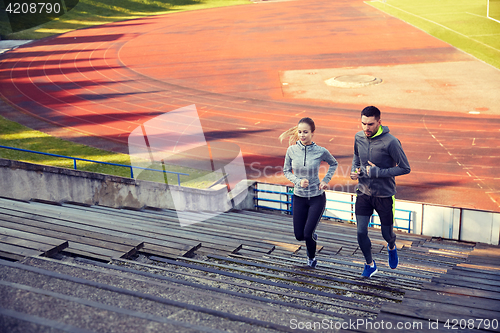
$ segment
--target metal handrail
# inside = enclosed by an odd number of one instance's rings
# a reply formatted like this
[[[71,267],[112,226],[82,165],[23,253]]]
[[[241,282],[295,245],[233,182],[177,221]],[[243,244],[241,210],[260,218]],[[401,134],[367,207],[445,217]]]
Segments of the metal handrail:
[[[48,156],[64,158],[73,160],[74,170],[77,170],[77,166],[76,161],[82,161],[95,163],[116,166],[125,167],[130,168],[131,174],[131,178],[134,178],[133,171],[134,168],[138,169],[145,170],[160,172],[173,174],[177,174],[178,184],[180,187],[180,175],[184,175],[189,176],[189,174],[184,173],[153,169],[150,168],[136,167],[130,165],[126,165],[114,163],[97,161],[93,160],[80,158],[61,155],[30,150],[12,147],[4,146],[0,145],[0,148],[8,149],[13,150],[25,152],[39,154]]]

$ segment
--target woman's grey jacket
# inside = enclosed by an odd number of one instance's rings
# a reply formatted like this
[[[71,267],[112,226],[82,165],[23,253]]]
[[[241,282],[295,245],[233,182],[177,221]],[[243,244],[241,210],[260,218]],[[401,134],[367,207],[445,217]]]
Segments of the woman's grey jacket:
[[[313,197],[321,194],[325,191],[319,189],[320,180],[319,179],[319,172],[320,164],[323,160],[330,165],[323,180],[327,184],[331,179],[337,168],[338,163],[328,150],[315,144],[314,142],[306,146],[297,140],[296,144],[289,147],[286,153],[283,172],[287,179],[291,181],[295,185],[294,194],[301,197]],[[305,178],[309,181],[309,187],[303,188],[300,185],[300,181]]]

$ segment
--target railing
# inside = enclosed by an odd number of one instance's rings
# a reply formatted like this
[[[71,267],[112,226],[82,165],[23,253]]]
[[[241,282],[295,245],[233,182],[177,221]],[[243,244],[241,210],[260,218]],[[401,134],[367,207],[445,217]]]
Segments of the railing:
[[[258,183],[254,190],[255,195],[254,196],[255,208],[262,208],[280,211],[293,215],[293,187],[286,186],[286,191],[275,191],[258,189]],[[406,230],[409,234],[411,231],[412,217],[413,211],[400,209],[395,208],[395,211],[405,214],[407,213],[409,217],[395,217],[395,220],[405,221],[409,222],[407,227],[398,226],[394,225],[394,228]],[[349,210],[329,207],[325,210],[342,212],[346,213],[350,213],[351,217],[355,215],[354,207],[355,203],[354,201],[347,201],[327,199],[327,202],[339,203],[344,204],[349,204],[352,208]],[[263,193],[276,194],[281,196],[286,195],[287,199],[285,200],[262,198],[258,197],[258,193]],[[260,201],[267,202],[278,203],[287,207],[285,208],[280,208],[265,206],[259,204]],[[373,222],[375,217],[379,216],[373,213],[369,227],[381,225]],[[355,219],[336,218],[334,219],[352,222],[356,222]],[[331,219],[332,217],[327,215],[323,215],[323,218],[327,218]]]
[[[287,192],[271,191],[267,190],[260,190],[256,187],[254,190],[254,193],[269,193],[274,194],[287,195],[288,199],[284,201],[282,200],[276,200],[272,199],[260,198],[258,196],[254,195],[254,203],[255,201],[254,207],[257,208],[264,208],[269,209],[286,212],[291,215],[293,214],[292,210],[293,200],[293,192],[291,192],[291,194]],[[271,207],[261,206],[257,203],[260,201],[277,203],[284,204],[288,207],[284,209]],[[289,187],[287,187],[288,191]],[[293,187],[289,188],[293,189]]]
[[[107,165],[123,167],[130,168],[131,178],[134,178],[133,169],[137,169],[153,171],[166,173],[171,174],[177,174],[178,185],[180,186],[181,182],[180,181],[180,176],[183,175],[189,176],[189,174],[184,173],[153,169],[150,168],[136,167],[128,165],[119,164],[115,163],[105,162],[98,161],[86,159],[55,154],[41,152],[12,147],[4,146],[0,145],[0,148],[8,149],[13,150],[24,152],[32,153],[49,156],[69,159],[73,159],[74,170],[77,170],[77,165],[76,161],[80,161],[89,162]]]

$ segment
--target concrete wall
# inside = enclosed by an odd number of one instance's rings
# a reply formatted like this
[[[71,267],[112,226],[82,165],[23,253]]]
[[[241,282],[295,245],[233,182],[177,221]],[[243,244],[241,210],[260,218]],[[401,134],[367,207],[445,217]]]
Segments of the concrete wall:
[[[139,209],[146,206],[163,209],[174,209],[182,211],[203,212],[201,211],[220,212],[227,211],[232,208],[228,196],[227,187],[222,185],[215,186],[211,189],[196,189],[145,181],[75,170],[33,164],[3,159],[0,159],[0,181],[1,187],[0,196],[10,198],[22,200],[45,200],[55,202],[74,202],[83,204],[107,206],[115,208],[126,207]],[[251,190],[253,182],[244,182],[231,192],[232,196],[238,198],[236,208],[241,209],[253,209],[253,190]]]

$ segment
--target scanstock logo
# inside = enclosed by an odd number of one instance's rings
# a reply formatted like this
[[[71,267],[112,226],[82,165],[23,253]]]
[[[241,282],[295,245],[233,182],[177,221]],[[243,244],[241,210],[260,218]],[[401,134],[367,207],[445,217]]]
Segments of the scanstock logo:
[[[186,191],[179,191],[178,176],[174,174],[161,172],[153,172],[142,169],[134,169],[134,178],[167,183],[167,191],[173,202],[181,226],[186,226],[194,223],[203,221],[221,214],[220,207],[233,208],[245,199],[248,193],[247,184],[247,176],[241,150],[239,146],[233,143],[218,141],[207,142],[195,104],[165,113],[146,122],[132,131],[128,139],[128,143],[131,165],[135,168],[146,168],[169,171],[172,167],[193,172],[201,171],[202,176],[190,181],[225,185],[222,189],[225,193],[224,202],[217,202],[217,207],[211,207],[216,195],[220,196],[221,190],[216,191],[206,190],[204,196],[205,203],[203,210],[193,210],[193,203],[187,201]]]
[[[0,0],[0,34],[5,35],[35,27],[55,19],[63,15],[71,10],[78,4],[79,0]]]

